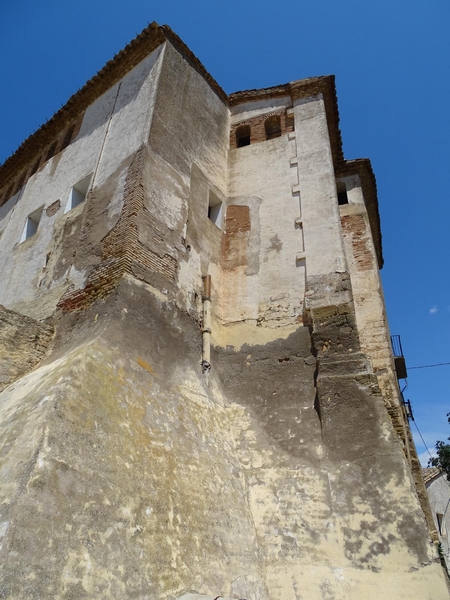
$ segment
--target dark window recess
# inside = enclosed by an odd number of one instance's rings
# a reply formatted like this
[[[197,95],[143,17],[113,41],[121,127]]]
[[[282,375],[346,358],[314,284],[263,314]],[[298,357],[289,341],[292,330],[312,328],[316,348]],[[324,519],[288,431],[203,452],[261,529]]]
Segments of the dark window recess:
[[[347,191],[345,183],[339,183],[338,182],[337,187],[338,205],[344,205],[349,203],[348,198]]]
[[[440,513],[436,513],[437,520],[438,524],[439,534],[441,536],[446,537],[447,533],[444,518],[444,514]]]
[[[208,213],[208,217],[217,227],[221,228],[222,224],[223,216],[223,204],[219,198],[210,190],[209,196]]]
[[[265,122],[266,140],[270,140],[281,136],[281,121],[279,116],[273,116],[268,118]]]
[[[236,147],[238,148],[250,145],[251,131],[250,126],[247,125],[239,127],[236,131]]]

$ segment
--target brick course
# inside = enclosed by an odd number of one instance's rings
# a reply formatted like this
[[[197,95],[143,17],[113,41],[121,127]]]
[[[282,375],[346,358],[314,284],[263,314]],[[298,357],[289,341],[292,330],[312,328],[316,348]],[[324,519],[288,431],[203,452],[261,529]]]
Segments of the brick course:
[[[115,226],[102,240],[102,252],[101,263],[93,268],[83,289],[77,290],[69,289],[60,299],[58,307],[66,311],[82,310],[98,299],[103,298],[110,294],[125,273],[132,273],[133,264],[137,264],[154,272],[162,274],[169,280],[174,280],[177,269],[177,262],[175,258],[167,254],[160,256],[144,246],[138,239],[138,229],[137,222],[140,212],[144,210],[144,189],[142,183],[142,175],[146,148],[142,147],[136,154],[129,168],[124,190],[124,201],[121,215]]]
[[[237,123],[231,126],[230,133],[230,149],[234,149],[237,148],[236,139],[236,131],[243,126],[250,126],[250,145],[257,143],[263,142],[267,140],[265,125],[266,121],[271,118],[276,117],[280,117],[281,135],[294,131],[294,118],[287,114],[287,109],[282,110],[276,111]]]

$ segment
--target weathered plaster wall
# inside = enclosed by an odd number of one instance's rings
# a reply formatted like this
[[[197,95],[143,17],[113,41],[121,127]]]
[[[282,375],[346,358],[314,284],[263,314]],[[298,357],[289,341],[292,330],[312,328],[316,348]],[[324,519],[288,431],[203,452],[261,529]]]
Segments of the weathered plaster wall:
[[[19,314],[0,306],[0,391],[12,382],[18,379],[29,371],[43,358],[53,336],[54,330],[51,325],[41,323],[28,317]]]
[[[10,275],[4,301],[41,319],[56,311],[57,337],[52,353],[40,367],[3,391],[0,400],[1,535],[1,594],[7,598],[153,598],[173,600],[188,593],[260,600],[408,598],[441,600],[448,597],[448,588],[430,542],[403,450],[383,397],[387,380],[374,376],[369,354],[381,369],[387,347],[361,333],[375,314],[384,340],[388,334],[368,223],[356,185],[350,192],[351,205],[340,214],[324,99],[321,94],[292,102],[287,97],[246,103],[230,111],[221,93],[187,52],[164,43],[88,109],[76,140],[31,177],[20,195],[2,207],[3,270]],[[212,370],[202,374],[201,318],[202,275],[212,275]],[[230,128],[242,119],[254,119],[259,129],[257,143],[228,152]],[[294,116],[295,132],[284,123],[283,136],[263,142],[261,118],[286,108]],[[85,203],[63,216],[69,186],[92,170],[94,186]],[[27,215],[42,204],[46,210],[37,235],[10,251]],[[210,194],[225,205],[223,222],[214,224],[207,214]],[[380,296],[369,306],[362,303],[366,292]]]
[[[4,598],[144,598],[173,599],[190,590],[199,590],[214,597],[239,588],[248,599],[266,598],[252,519],[234,446],[231,422],[220,391],[210,392],[203,383],[199,363],[201,338],[196,323],[172,305],[158,299],[141,284],[125,283],[103,303],[93,306],[77,318],[76,339],[65,346],[65,326],[73,332],[73,316],[62,323],[53,358],[40,368],[3,392],[0,409],[2,486],[1,491],[1,590]]]
[[[148,135],[163,47],[155,51],[87,109],[78,135],[67,148],[43,164],[20,191],[1,208],[0,265],[4,283],[0,290],[0,303],[36,318],[45,318],[52,314],[60,297],[69,286],[82,287],[89,268],[96,259],[96,246],[117,220],[123,200],[123,187],[130,159]],[[84,203],[64,215],[71,187],[92,172],[92,195]],[[27,216],[42,207],[53,209],[44,211],[36,234],[19,244]]]
[[[274,139],[231,150],[229,156],[228,198],[222,252],[223,277],[220,311],[221,318],[229,327],[242,322],[264,328],[276,328],[297,325],[302,319],[305,284],[305,268],[302,260],[297,260],[298,254],[303,252],[303,235],[301,224],[295,222],[300,216],[299,198],[294,188],[298,183],[296,168],[290,161],[296,156],[294,135],[286,134]]]
[[[419,498],[431,532],[434,528],[431,513],[422,479],[421,468],[402,403],[392,352],[383,293],[375,250],[360,180],[356,174],[342,179],[346,186],[349,203],[340,207],[340,211],[346,257],[352,283],[356,322],[358,329],[361,349],[366,355],[377,378],[384,402],[389,412],[404,453],[408,460]]]
[[[346,266],[340,224],[335,178],[324,102],[322,96],[298,100],[294,104],[295,129],[296,133],[295,139],[298,176],[298,190],[303,224],[307,275],[308,279],[346,271]]]
[[[349,204],[339,206],[347,263],[351,277],[356,319],[358,326],[361,349],[369,356],[374,371],[378,376],[387,404],[399,404],[398,391],[390,341],[390,334],[387,322],[384,298],[370,226],[359,179],[357,175],[343,179],[346,185]]]
[[[221,230],[208,219],[208,207],[210,190],[221,199],[225,199],[227,175],[227,161],[229,126],[229,111],[223,101],[198,72],[172,46],[167,45],[149,140],[149,155],[143,171],[144,207],[139,217],[139,241],[160,256],[167,254],[176,261],[176,272],[171,280],[148,270],[134,273],[171,297],[176,295],[177,301],[183,309],[198,314],[198,302],[202,288],[202,275],[211,274],[213,279],[213,292],[215,299],[220,279],[220,254]]]
[[[0,553],[2,595],[6,598],[140,598],[173,600],[187,593],[261,600],[280,597],[284,600],[342,598],[447,599],[445,580],[418,531],[422,525],[389,428],[381,398],[368,396],[361,384],[359,420],[351,423],[358,430],[366,417],[369,454],[351,440],[336,451],[321,440],[321,423],[314,406],[314,363],[308,328],[300,327],[295,334],[268,344],[214,351],[212,373],[205,379],[200,370],[201,334],[194,320],[147,285],[126,277],[109,298],[61,321],[53,355],[35,371],[2,392],[0,406],[2,494],[1,500],[2,546]],[[388,462],[386,472],[379,467],[379,457]]]

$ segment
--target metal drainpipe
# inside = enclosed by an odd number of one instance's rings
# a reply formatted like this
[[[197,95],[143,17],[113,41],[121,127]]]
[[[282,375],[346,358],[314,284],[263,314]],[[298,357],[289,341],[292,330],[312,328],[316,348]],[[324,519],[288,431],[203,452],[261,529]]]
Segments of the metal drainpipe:
[[[207,275],[203,277],[203,294],[202,298],[203,302],[203,317],[202,340],[203,344],[202,353],[202,369],[204,373],[209,372],[211,368],[210,361],[210,349],[211,327],[211,312],[210,308],[211,298],[211,275]]]

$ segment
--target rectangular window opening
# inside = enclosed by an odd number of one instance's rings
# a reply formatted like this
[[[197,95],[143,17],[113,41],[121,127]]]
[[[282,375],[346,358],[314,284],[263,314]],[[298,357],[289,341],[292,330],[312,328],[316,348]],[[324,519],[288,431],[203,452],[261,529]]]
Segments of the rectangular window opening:
[[[345,183],[341,182],[339,182],[338,184],[337,182],[337,187],[338,205],[344,205],[349,203],[347,191]]]
[[[82,203],[83,203],[86,198],[87,193],[89,189],[92,177],[92,173],[88,175],[74,185],[71,189],[69,194],[69,198],[66,206],[65,213],[66,213],[75,208]]]
[[[216,226],[220,228],[222,227],[223,209],[223,204],[219,198],[210,190],[209,198],[208,213],[208,217]]]
[[[20,242],[21,243],[28,239],[36,234],[43,212],[43,207],[32,213],[27,217]]]
[[[444,514],[440,513],[436,513],[437,520],[438,524],[439,534],[442,537],[446,537],[447,534],[446,527],[444,520]]]

